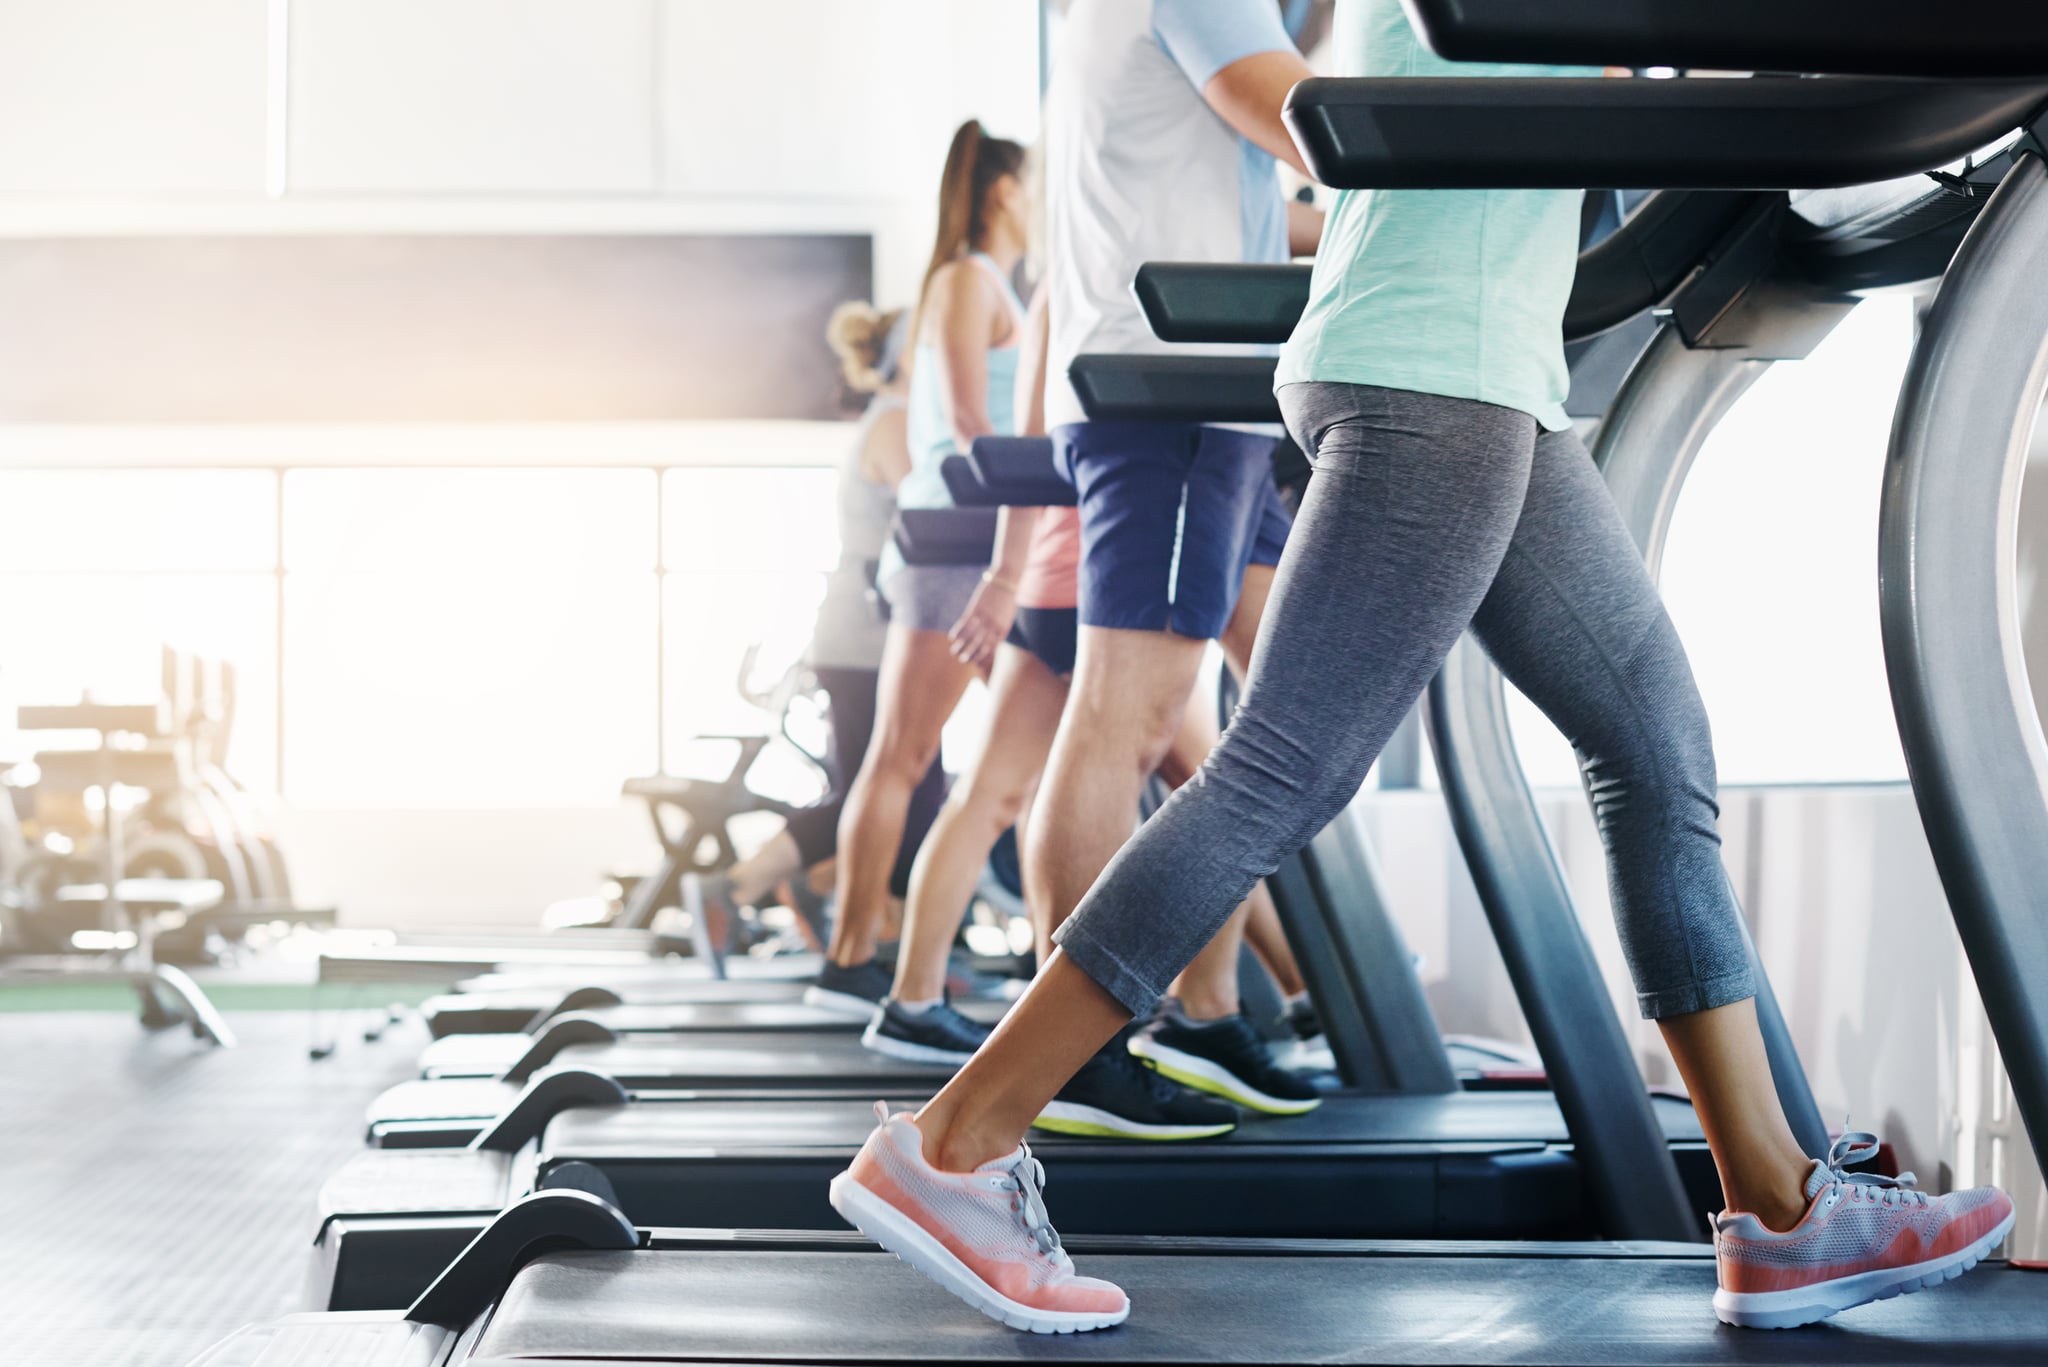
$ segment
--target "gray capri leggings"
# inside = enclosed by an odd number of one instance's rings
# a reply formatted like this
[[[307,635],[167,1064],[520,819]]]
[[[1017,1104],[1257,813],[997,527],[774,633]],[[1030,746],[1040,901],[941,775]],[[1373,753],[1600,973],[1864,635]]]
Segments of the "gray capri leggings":
[[[1657,1019],[1747,999],[1755,990],[1735,907],[1720,863],[1715,774],[1708,723],[1684,653],[1639,554],[1583,445],[1572,432],[1540,433],[1529,414],[1481,402],[1364,386],[1310,382],[1281,389],[1287,425],[1316,468],[1279,568],[1240,707],[1210,759],[1121,850],[1056,937],[1066,954],[1133,1013],[1145,1013],[1254,885],[1346,807],[1396,726],[1468,625],[1501,669],[1573,742],[1607,854],[1613,907],[1643,1015]]]

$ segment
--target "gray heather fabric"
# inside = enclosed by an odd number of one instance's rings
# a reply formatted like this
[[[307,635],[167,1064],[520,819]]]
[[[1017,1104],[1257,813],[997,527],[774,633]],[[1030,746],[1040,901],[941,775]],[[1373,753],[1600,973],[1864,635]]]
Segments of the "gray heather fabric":
[[[1146,1011],[1258,880],[1305,843],[1349,802],[1387,739],[1467,625],[1509,677],[1574,743],[1607,852],[1615,913],[1644,1014],[1653,1018],[1703,1010],[1752,996],[1754,988],[1732,898],[1720,865],[1715,775],[1708,724],[1683,651],[1637,551],[1583,446],[1572,432],[1541,434],[1528,414],[1475,401],[1335,383],[1298,383],[1279,391],[1290,429],[1316,468],[1279,569],[1243,699],[1225,737],[1194,780],[1176,792],[1111,863],[1056,938],[1076,963],[1134,1012]]]
[[[840,548],[838,565],[828,575],[805,660],[815,668],[878,669],[885,641],[886,621],[874,596],[873,581],[897,509],[894,489],[866,478],[860,463],[869,432],[879,415],[904,408],[904,399],[884,393],[871,399],[840,459],[835,497]]]
[[[878,588],[889,606],[889,623],[915,631],[950,632],[964,611],[981,581],[983,570],[974,565],[903,565],[885,573]]]

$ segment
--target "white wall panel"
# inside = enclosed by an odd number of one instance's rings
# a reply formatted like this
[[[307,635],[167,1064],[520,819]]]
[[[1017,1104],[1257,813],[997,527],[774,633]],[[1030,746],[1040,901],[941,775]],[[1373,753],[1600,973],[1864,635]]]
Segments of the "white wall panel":
[[[967,117],[977,117],[995,134],[1031,143],[1037,137],[1038,72],[1035,0],[784,0],[773,6],[708,5],[700,0],[664,0],[662,110],[665,191],[680,196],[755,196],[778,199],[843,198],[872,204],[878,298],[907,302],[929,251],[940,172],[951,132]]]
[[[265,182],[266,0],[0,0],[0,194],[262,194]]]
[[[654,0],[293,0],[291,41],[290,184],[294,191],[597,193],[642,193],[654,190]]]

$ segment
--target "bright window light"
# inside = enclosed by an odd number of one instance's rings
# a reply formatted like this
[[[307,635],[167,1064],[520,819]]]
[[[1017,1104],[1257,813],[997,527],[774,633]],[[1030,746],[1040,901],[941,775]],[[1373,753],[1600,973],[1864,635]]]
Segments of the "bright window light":
[[[1663,596],[1683,638],[1712,723],[1720,778],[1723,785],[1894,782],[1906,777],[1890,702],[1878,620],[1877,531],[1882,475],[1894,409],[1915,333],[1912,299],[1886,294],[1864,301],[1805,361],[1776,364],[1757,381],[1712,433],[1687,481],[1671,527],[1662,575]],[[1533,783],[1576,785],[1577,771],[1568,748],[1530,704],[1515,696],[1516,736]]]
[[[713,573],[827,571],[837,562],[838,538],[835,517],[836,472],[820,468],[672,469],[664,477],[663,564],[668,570]]]
[[[274,567],[276,552],[276,476],[265,470],[26,470],[0,472],[0,571],[164,572],[269,571]]]
[[[621,781],[654,767],[656,720],[655,476],[644,470],[383,469],[295,471],[286,475],[285,684],[286,790],[295,802],[321,808],[486,808],[602,805],[615,801]]]
[[[24,703],[70,703],[87,691],[111,701],[147,701],[160,696],[162,645],[235,665],[236,709],[227,760],[228,770],[245,785],[268,791],[276,782],[276,581],[270,573],[70,574],[3,573],[0,584],[0,759],[20,757],[40,748],[96,745],[97,737],[87,733],[14,732],[15,708]]]
[[[655,568],[656,479],[653,471],[629,469],[361,469],[291,471],[285,477],[286,568],[288,572],[397,573],[429,578],[487,567],[639,571]]]
[[[286,581],[285,690],[286,791],[295,804],[334,808],[481,808],[603,806],[615,800],[623,779],[650,771],[655,760],[655,576],[597,569],[532,572],[478,569],[422,575],[291,574]]]

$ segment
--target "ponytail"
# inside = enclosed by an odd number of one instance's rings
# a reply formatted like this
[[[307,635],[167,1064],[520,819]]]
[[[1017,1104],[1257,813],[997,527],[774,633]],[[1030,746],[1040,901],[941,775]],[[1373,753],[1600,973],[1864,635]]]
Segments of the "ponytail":
[[[932,256],[924,275],[910,333],[910,346],[916,346],[925,302],[933,279],[942,268],[975,249],[985,240],[988,228],[985,212],[989,191],[1003,176],[1020,176],[1025,169],[1026,151],[1022,144],[988,136],[978,120],[969,119],[956,130],[947,153],[940,189],[938,225]]]

